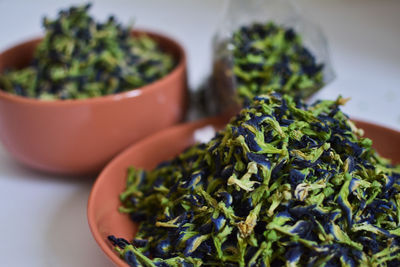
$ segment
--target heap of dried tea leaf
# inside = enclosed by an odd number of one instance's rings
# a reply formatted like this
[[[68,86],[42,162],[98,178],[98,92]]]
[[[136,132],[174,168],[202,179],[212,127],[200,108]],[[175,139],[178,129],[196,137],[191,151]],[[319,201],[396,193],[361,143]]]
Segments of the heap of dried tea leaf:
[[[105,23],[98,23],[88,14],[89,4],[60,11],[56,20],[43,19],[43,25],[47,33],[36,49],[32,64],[23,69],[8,71],[0,76],[0,88],[8,92],[23,96],[44,99],[77,99],[101,96],[125,91],[137,88],[152,82],[166,75],[174,66],[174,61],[171,55],[165,53],[153,39],[145,35],[135,37],[131,36],[131,29],[120,25],[111,15]]]
[[[292,29],[279,26],[272,22],[264,24],[254,24],[242,27],[233,33],[232,37],[228,44],[232,57],[228,59],[222,56],[220,60],[215,63],[213,77],[215,90],[221,90],[216,93],[223,103],[234,93],[237,102],[241,103],[250,101],[255,96],[275,91],[304,99],[310,96],[317,91],[324,85],[323,72],[323,64],[317,63],[314,56],[303,44],[302,37]],[[228,90],[229,87],[234,87],[233,90]],[[231,82],[233,77],[234,83]]]
[[[288,96],[273,93],[257,97],[208,143],[194,145],[172,160],[163,163],[151,171],[129,168],[126,191],[119,196],[123,204],[119,211],[130,214],[134,221],[140,222],[140,228],[135,238],[131,242],[112,236],[108,237],[119,254],[132,266],[400,266],[400,168],[392,166],[389,161],[380,157],[371,147],[372,140],[362,137],[362,130],[358,129],[338,107],[346,101],[340,97],[335,101],[319,101],[309,106]]]

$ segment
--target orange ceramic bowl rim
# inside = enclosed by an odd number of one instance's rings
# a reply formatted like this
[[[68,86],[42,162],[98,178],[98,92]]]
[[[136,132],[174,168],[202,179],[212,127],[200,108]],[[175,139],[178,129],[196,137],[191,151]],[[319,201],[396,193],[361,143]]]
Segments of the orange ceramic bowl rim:
[[[93,186],[88,200],[87,211],[88,224],[92,234],[96,242],[104,254],[117,266],[129,266],[124,260],[120,258],[116,251],[110,248],[111,246],[100,232],[99,228],[97,226],[95,215],[96,213],[94,201],[97,193],[100,189],[103,181],[109,179],[107,173],[111,170],[132,150],[135,150],[135,147],[146,146],[153,142],[152,140],[163,136],[170,132],[182,130],[186,128],[197,129],[209,125],[221,125],[222,122],[229,122],[227,117],[216,117],[205,119],[195,122],[181,124],[166,129],[144,139],[130,146],[119,154],[110,162],[107,165],[100,173]],[[353,120],[359,128],[377,129],[397,137],[396,139],[400,140],[400,131],[373,123],[367,122],[360,120]],[[118,210],[114,211],[118,213]],[[400,165],[400,161],[398,158],[399,163]],[[115,196],[116,199],[118,196]]]
[[[0,88],[0,97],[11,102],[30,105],[57,106],[61,105],[66,106],[84,105],[91,104],[102,103],[110,101],[117,100],[124,98],[131,98],[150,93],[155,90],[159,90],[159,84],[169,80],[175,79],[186,67],[186,54],[182,45],[174,39],[161,33],[149,30],[141,29],[131,31],[131,35],[147,35],[155,39],[157,43],[163,43],[167,42],[172,44],[177,49],[178,53],[175,57],[177,60],[176,64],[170,72],[169,72],[163,77],[143,86],[118,93],[83,99],[68,99],[64,100],[58,99],[48,101],[46,100],[41,100],[37,98],[33,98],[21,96],[7,92]],[[44,38],[39,37],[27,40],[10,47],[0,53],[0,62],[2,59],[3,55],[12,51],[13,50],[17,50],[21,47],[29,43],[38,43]],[[157,39],[162,40],[162,42],[158,42]]]

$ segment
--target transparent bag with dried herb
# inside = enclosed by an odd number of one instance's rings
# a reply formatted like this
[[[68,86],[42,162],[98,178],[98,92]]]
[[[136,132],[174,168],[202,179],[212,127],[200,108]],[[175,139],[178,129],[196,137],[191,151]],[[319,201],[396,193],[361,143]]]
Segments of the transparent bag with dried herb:
[[[213,71],[206,90],[205,89],[206,108],[208,112],[214,114],[240,106],[257,95],[275,91],[304,99],[309,97],[334,79],[334,73],[331,63],[326,39],[319,27],[309,21],[299,13],[295,6],[288,0],[230,0],[227,4],[220,24],[213,41]]]

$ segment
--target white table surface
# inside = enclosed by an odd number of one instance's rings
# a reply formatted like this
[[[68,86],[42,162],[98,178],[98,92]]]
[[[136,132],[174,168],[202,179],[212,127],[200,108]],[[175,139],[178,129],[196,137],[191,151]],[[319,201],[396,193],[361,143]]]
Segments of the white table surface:
[[[36,172],[16,163],[0,145],[0,212],[1,234],[0,250],[1,266],[111,266],[94,241],[87,225],[86,212],[87,199],[95,177],[70,178]],[[339,94],[353,99],[343,108],[351,116],[378,123],[400,130],[400,0],[297,0],[299,6],[310,19],[320,24],[328,38],[337,79],[317,94],[316,98],[335,98]],[[115,0],[111,1],[99,0],[94,2],[92,13],[100,19],[111,13],[116,15],[122,22],[127,23],[135,17],[138,26],[157,30],[169,34],[182,42],[188,52],[190,85],[195,88],[209,72],[211,55],[210,43],[222,6],[222,0],[200,0],[196,1],[178,0]],[[58,9],[79,1],[43,0],[32,1],[12,0],[0,0],[0,51],[22,40],[40,35],[41,31],[40,22],[43,14],[47,14],[53,17]]]

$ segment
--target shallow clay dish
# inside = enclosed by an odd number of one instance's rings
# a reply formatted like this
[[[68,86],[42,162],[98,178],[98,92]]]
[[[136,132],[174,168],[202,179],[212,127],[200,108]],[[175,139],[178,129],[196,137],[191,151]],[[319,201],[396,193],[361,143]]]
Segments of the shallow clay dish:
[[[118,266],[129,266],[116,254],[106,236],[113,234],[118,237],[122,237],[128,240],[132,240],[137,230],[137,225],[130,220],[129,216],[118,212],[118,207],[120,206],[119,195],[125,189],[126,175],[126,171],[129,166],[133,166],[148,169],[154,168],[158,163],[169,159],[178,154],[190,145],[194,144],[194,132],[198,129],[210,125],[217,129],[221,129],[228,120],[225,118],[220,117],[177,126],[164,130],[150,137],[143,140],[128,148],[109,163],[99,176],[94,185],[89,198],[88,207],[88,220],[90,228],[95,239],[99,246],[112,262]],[[392,159],[394,163],[400,163],[400,153],[398,149],[400,146],[400,132],[369,123],[357,121],[356,124],[365,130],[365,135],[373,140],[375,147],[381,155]]]
[[[185,114],[187,102],[186,58],[183,48],[175,41],[165,36],[145,31],[146,34],[155,39],[165,51],[173,55],[177,63],[176,67],[167,75],[161,79],[138,89],[112,95],[82,100],[65,100],[45,101],[13,95],[0,90],[0,137],[6,149],[19,161],[34,168],[46,171],[68,174],[92,173],[99,171],[110,159],[127,146],[155,132],[181,121]],[[0,73],[8,68],[21,68],[29,64],[36,46],[41,39],[35,39],[16,46],[0,54]],[[132,35],[140,35],[145,32],[140,31],[133,31]]]

